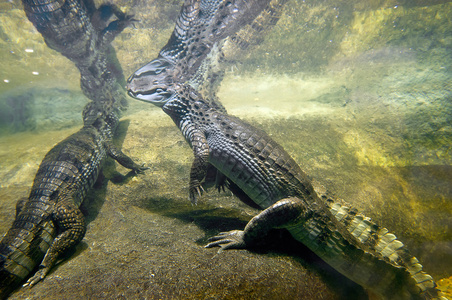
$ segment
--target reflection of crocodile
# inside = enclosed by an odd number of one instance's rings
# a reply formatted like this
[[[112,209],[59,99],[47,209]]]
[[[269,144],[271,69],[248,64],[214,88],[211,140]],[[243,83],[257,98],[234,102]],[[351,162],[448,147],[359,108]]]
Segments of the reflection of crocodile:
[[[31,286],[43,279],[61,255],[69,248],[75,245],[83,238],[86,228],[84,218],[79,208],[86,195],[97,179],[103,160],[108,156],[112,157],[122,165],[137,172],[141,172],[144,168],[139,166],[112,144],[112,132],[119,122],[115,114],[104,115],[103,110],[97,108],[95,102],[91,102],[84,110],[84,120],[85,124],[82,129],[59,143],[48,152],[39,167],[28,199],[24,199],[18,202],[16,210],[16,218],[12,226],[0,243],[0,299],[4,298],[39,265],[39,269],[34,276],[30,278],[26,284]]]
[[[214,44],[235,33],[243,27],[251,22],[267,7],[270,0],[238,0],[230,1],[214,0],[210,1],[186,0],[183,6],[175,28],[168,42],[161,50],[159,54],[162,57],[176,64],[175,70],[178,74],[174,74],[180,81],[184,81],[191,77],[198,68]]]
[[[228,51],[239,51],[239,49],[245,49],[251,44],[258,44],[261,39],[255,40],[265,30],[275,25],[281,13],[281,8],[287,0],[239,0],[231,1],[213,0],[209,1],[191,0],[186,0],[178,17],[175,28],[168,42],[161,50],[157,59],[144,66],[133,75],[136,83],[135,88],[141,80],[142,91],[150,91],[147,87],[149,82],[146,77],[147,75],[154,76],[159,70],[157,66],[165,68],[167,77],[166,81],[186,82],[191,81],[202,81],[207,74],[199,74],[200,66],[206,61],[206,57],[217,44],[222,42],[230,36],[231,42]],[[140,93],[136,88],[135,93]]]
[[[151,90],[153,94],[143,98],[134,94],[134,79],[129,82],[129,93],[137,98],[160,106],[173,120],[180,129],[193,150],[195,158],[191,168],[189,190],[190,198],[194,204],[203,191],[203,184],[212,182],[209,168],[215,167],[217,171],[217,186],[232,186],[232,191],[248,203],[253,203],[265,210],[250,221],[243,231],[236,230],[213,237],[207,247],[219,246],[223,249],[246,248],[265,236],[268,230],[276,227],[288,229],[295,238],[307,246],[329,264],[343,274],[367,289],[388,299],[439,299],[438,291],[432,277],[422,271],[422,267],[416,258],[409,254],[403,244],[384,228],[379,227],[362,215],[357,215],[355,210],[346,207],[318,197],[306,175],[284,149],[270,138],[267,134],[236,118],[228,115],[214,103],[203,100],[199,93],[188,85],[174,83],[164,87],[164,68],[158,68],[159,86]]]
[[[42,35],[47,45],[65,56],[73,62],[79,70],[81,75],[81,87],[85,95],[92,100],[106,103],[117,106],[127,106],[126,101],[120,83],[124,81],[121,68],[117,62],[114,50],[110,44],[113,40],[132,20],[132,16],[123,13],[120,9],[113,5],[102,5],[96,10],[93,0],[22,0],[27,17]],[[114,16],[115,19],[109,22]]]

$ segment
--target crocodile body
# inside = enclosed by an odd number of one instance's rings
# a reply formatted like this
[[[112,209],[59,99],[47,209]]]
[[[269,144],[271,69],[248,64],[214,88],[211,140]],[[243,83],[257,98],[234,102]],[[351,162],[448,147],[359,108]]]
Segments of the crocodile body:
[[[167,87],[162,94],[166,99],[153,103],[162,107],[163,111],[171,117],[193,149],[194,159],[190,174],[189,194],[193,204],[204,191],[203,186],[213,182],[211,168],[215,168],[217,186],[233,187],[232,191],[248,203],[252,203],[264,210],[249,222],[243,231],[236,230],[213,237],[207,247],[219,246],[223,249],[246,248],[263,238],[270,228],[287,228],[294,238],[306,245],[322,259],[347,277],[369,290],[385,299],[442,299],[431,276],[425,273],[422,266],[414,256],[410,255],[403,244],[385,228],[379,227],[368,218],[360,215],[353,209],[327,198],[319,197],[305,174],[287,152],[264,132],[235,117],[229,115],[216,104],[203,99],[198,92],[188,85],[174,84]],[[128,86],[133,87],[133,80]]]
[[[132,16],[124,13],[115,5],[105,4],[96,9],[93,0],[22,0],[27,17],[41,34],[49,47],[59,52],[73,62],[81,73],[81,89],[90,100],[101,102],[105,109],[112,107],[126,107],[127,105],[123,89],[125,81],[123,77],[122,70],[117,60],[116,55],[111,43],[120,32],[133,21]]]
[[[28,281],[26,285],[33,285],[45,277],[57,260],[66,250],[75,245],[83,238],[86,228],[84,218],[79,208],[87,193],[91,189],[98,177],[103,162],[109,155],[122,165],[137,172],[141,172],[144,169],[135,163],[112,144],[112,133],[118,123],[118,119],[114,114],[106,115],[93,102],[85,108],[84,115],[85,125],[80,130],[59,143],[48,152],[42,161],[37,171],[29,197],[18,202],[16,209],[16,217],[11,228],[0,242],[0,298],[3,299],[39,265],[39,269]]]

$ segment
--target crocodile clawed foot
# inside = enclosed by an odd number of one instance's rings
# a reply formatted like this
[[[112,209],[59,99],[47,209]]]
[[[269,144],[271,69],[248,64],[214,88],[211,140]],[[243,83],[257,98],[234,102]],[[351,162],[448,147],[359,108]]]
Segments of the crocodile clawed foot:
[[[205,248],[209,248],[218,246],[222,248],[218,251],[221,252],[222,250],[235,249],[241,249],[246,248],[246,244],[243,237],[244,237],[244,232],[239,230],[235,230],[227,232],[222,232],[217,235],[212,237],[208,239],[210,243],[205,246]]]
[[[27,286],[31,288],[33,286],[43,279],[47,274],[48,270],[47,268],[43,268],[39,270],[30,278],[28,280],[24,285],[23,283],[23,287],[27,287]]]
[[[205,192],[203,187],[199,184],[195,185],[194,185],[189,188],[189,198],[192,204],[195,205],[197,204],[197,198],[203,196],[201,195]]]
[[[144,164],[140,166],[138,164],[134,169],[135,173],[138,174],[143,174],[145,170],[151,169],[148,166],[147,168]]]
[[[226,191],[225,186],[226,188],[226,184],[224,183],[220,183],[222,184],[217,184],[216,187],[219,193],[224,192]]]

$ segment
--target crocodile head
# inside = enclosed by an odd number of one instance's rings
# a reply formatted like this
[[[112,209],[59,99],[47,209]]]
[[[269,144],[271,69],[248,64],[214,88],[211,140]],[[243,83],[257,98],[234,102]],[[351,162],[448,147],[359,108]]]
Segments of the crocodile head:
[[[129,77],[126,88],[130,96],[134,98],[145,102],[149,102],[161,107],[166,103],[173,93],[169,91],[169,86],[171,86],[173,82],[173,68],[174,64],[170,61],[161,57],[150,62],[136,71],[133,75]]]

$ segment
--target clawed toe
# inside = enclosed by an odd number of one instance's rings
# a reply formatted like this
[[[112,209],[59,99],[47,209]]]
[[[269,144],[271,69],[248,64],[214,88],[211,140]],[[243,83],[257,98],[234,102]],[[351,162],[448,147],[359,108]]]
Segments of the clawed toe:
[[[143,174],[145,170],[151,169],[150,168],[144,165],[141,165],[134,169],[137,174]]]
[[[221,247],[220,252],[221,250],[234,249],[239,249],[247,247],[243,239],[243,231],[235,230],[232,231],[228,232],[222,232],[217,235],[212,237],[207,240],[211,243],[208,243],[204,248]]]
[[[201,195],[205,192],[202,186],[201,185],[197,185],[192,187],[191,186],[189,193],[189,198],[192,204],[195,205],[197,204],[197,198],[203,196]]]
[[[47,269],[39,269],[24,285],[23,283],[23,287],[31,287],[38,283],[40,281],[45,277],[47,273]]]

